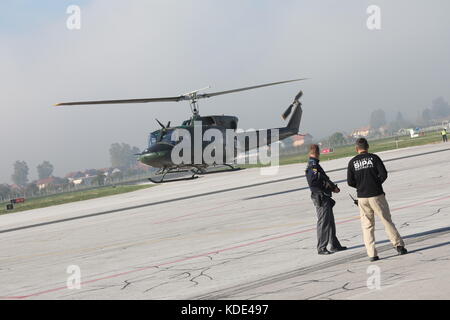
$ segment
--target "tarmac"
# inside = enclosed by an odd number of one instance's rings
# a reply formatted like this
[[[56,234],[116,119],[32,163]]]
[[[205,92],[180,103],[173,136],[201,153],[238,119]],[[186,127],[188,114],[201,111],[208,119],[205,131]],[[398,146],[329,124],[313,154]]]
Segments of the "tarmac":
[[[378,154],[385,162],[389,175],[384,187],[392,212],[393,220],[404,239],[409,253],[399,257],[389,242],[379,219],[375,233],[380,260],[374,263],[369,262],[363,243],[358,209],[349,198],[349,193],[354,196],[356,192],[345,184],[348,157],[321,163],[332,180],[338,182],[342,192],[334,196],[337,203],[334,210],[338,237],[348,250],[327,256],[318,256],[316,248],[316,215],[304,175],[305,164],[281,166],[275,175],[264,175],[259,168],[203,176],[195,180],[170,183],[130,193],[0,216],[0,299],[321,299],[450,299],[450,144],[443,143],[382,152]],[[80,289],[73,280],[79,270]]]

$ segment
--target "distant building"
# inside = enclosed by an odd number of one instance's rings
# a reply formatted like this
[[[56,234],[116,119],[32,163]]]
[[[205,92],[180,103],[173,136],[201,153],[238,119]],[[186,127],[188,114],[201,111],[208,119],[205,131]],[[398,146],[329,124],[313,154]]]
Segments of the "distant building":
[[[291,137],[292,141],[292,146],[297,148],[311,144],[312,144],[313,137],[309,134],[308,133],[304,135],[298,134]]]
[[[77,171],[75,172],[71,172],[67,174],[66,174],[65,178],[69,179],[69,181],[73,181],[74,179],[78,179],[83,177],[85,176],[81,171]]]
[[[357,129],[354,130],[351,136],[354,138],[367,137],[371,134],[372,130],[373,129],[369,126],[365,126],[367,127],[364,127]]]
[[[71,172],[67,174],[66,174],[65,178],[66,178],[70,181],[68,182],[75,184],[73,185],[77,185],[82,184],[83,180],[83,179],[85,176],[85,174],[80,171],[75,171],[77,172]]]
[[[19,191],[18,192],[23,190],[24,189],[23,187],[16,184],[13,184],[9,186],[11,190],[15,191]]]
[[[112,170],[111,173],[112,174],[117,174],[121,172],[121,170],[117,168],[116,168]]]
[[[37,186],[39,190],[45,189],[46,188],[50,185],[56,185],[58,181],[59,182],[57,178],[53,177],[49,177],[47,178],[38,180],[36,183]]]

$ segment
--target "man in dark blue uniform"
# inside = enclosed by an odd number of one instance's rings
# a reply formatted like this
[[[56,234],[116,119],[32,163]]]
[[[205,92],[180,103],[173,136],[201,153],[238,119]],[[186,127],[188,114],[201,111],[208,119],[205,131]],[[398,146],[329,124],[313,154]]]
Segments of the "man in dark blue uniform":
[[[333,213],[333,209],[335,202],[332,198],[332,193],[339,193],[340,189],[331,181],[322,168],[319,163],[320,153],[319,146],[315,144],[310,146],[309,160],[305,174],[311,191],[311,198],[316,208],[318,218],[317,227],[317,234],[318,242],[317,246],[318,254],[325,255],[340,251],[347,249],[347,247],[342,246],[336,236],[336,227]],[[329,252],[327,249],[329,243],[331,247]]]

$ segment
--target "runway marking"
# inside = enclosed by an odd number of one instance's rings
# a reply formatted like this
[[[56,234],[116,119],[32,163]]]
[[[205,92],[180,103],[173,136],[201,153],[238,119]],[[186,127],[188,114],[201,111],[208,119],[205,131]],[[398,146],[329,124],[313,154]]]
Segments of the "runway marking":
[[[115,242],[108,244],[108,243],[93,247],[76,249],[63,250],[37,254],[0,259],[0,263],[23,261],[32,258],[53,256],[80,253],[86,253],[109,248],[119,247],[125,247],[143,245],[153,243],[157,243],[168,240],[186,240],[200,238],[215,235],[226,234],[244,231],[248,231],[265,230],[296,225],[301,226],[303,222],[297,222],[254,228],[246,228],[234,229],[212,233],[204,233],[200,235],[189,236],[169,237],[143,241],[127,242]],[[179,219],[181,218],[188,217],[200,213],[218,208],[222,208],[228,204],[235,204],[234,200],[223,203],[218,207],[209,208],[176,217],[158,221],[153,223],[157,224],[171,222],[184,221],[188,219]],[[264,207],[264,210],[271,209],[277,209],[287,207],[297,206],[297,203],[294,203],[281,206]],[[199,217],[204,218],[215,217],[230,214],[227,212],[218,214]],[[256,208],[243,211],[240,211],[240,214],[256,211],[261,211],[262,209]],[[338,219],[336,220],[347,219],[348,217]]]
[[[367,258],[366,252],[362,253],[355,253],[351,255],[325,262],[319,263],[301,268],[270,276],[247,283],[210,292],[203,295],[188,298],[188,300],[214,300],[229,298],[232,294],[236,299],[236,294],[240,294],[246,291],[262,287],[277,282],[283,281],[314,272],[343,264],[360,259]],[[423,232],[406,236],[405,239],[411,239],[407,241],[408,245],[424,241],[428,239],[441,236],[450,232],[450,227],[446,227]],[[392,245],[389,243],[378,248],[378,252],[383,252],[388,250],[392,250]],[[410,251],[411,253],[415,251]]]
[[[99,216],[109,214],[137,209],[162,204],[181,201],[222,193],[234,191],[276,183],[284,182],[304,178],[305,174],[304,175],[296,176],[261,182],[248,185],[217,190],[199,194],[164,200],[122,208],[78,216],[45,222],[28,225],[2,230],[0,230],[0,234],[43,226],[60,223],[81,219]],[[394,158],[384,160],[384,162],[396,161],[408,158],[423,156],[441,152],[450,151],[450,147],[445,149],[442,149]],[[328,170],[328,173],[347,170],[347,167]]]
[[[116,278],[126,275],[143,271],[157,267],[174,264],[208,256],[213,254],[217,254],[254,245],[271,241],[290,237],[304,233],[316,230],[316,227],[270,237],[241,244],[200,254],[169,261],[162,263],[130,270],[114,274],[85,281],[80,284],[84,285],[104,280]],[[8,296],[0,297],[0,299],[25,299],[63,290],[68,288],[64,287],[60,287],[37,292],[31,294],[18,296]],[[438,198],[424,201],[392,209],[391,211],[396,211],[419,206],[430,203],[450,199],[450,196],[446,196]],[[336,222],[336,224],[342,224],[358,220],[360,216],[346,220]]]
[[[41,257],[55,256],[69,254],[76,254],[87,253],[108,248],[112,248],[117,247],[117,248],[143,245],[159,243],[165,241],[198,239],[213,236],[236,233],[240,233],[246,231],[254,231],[275,229],[285,227],[301,226],[303,224],[297,222],[273,225],[262,227],[229,229],[222,231],[205,233],[189,236],[166,237],[164,238],[153,239],[142,241],[106,244],[94,247],[87,248],[63,250],[39,254],[9,258],[0,260],[1,263],[23,261],[27,259]],[[304,227],[317,224],[316,223],[304,225]]]

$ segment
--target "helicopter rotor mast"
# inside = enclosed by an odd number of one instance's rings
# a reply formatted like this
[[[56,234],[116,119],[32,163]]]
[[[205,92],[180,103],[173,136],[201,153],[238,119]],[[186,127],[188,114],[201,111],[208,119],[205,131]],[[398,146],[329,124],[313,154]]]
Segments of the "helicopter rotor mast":
[[[87,101],[71,102],[67,102],[55,104],[55,106],[63,106],[86,105],[122,104],[144,103],[157,102],[172,102],[189,101],[193,115],[195,116],[199,115],[198,99],[209,98],[221,95],[244,91],[265,87],[283,84],[298,81],[306,80],[309,78],[299,78],[301,79],[296,79],[277,82],[263,84],[254,86],[246,87],[223,91],[218,92],[206,93],[198,93],[204,90],[210,88],[209,86],[204,88],[189,92],[179,96],[169,97],[154,98],[132,99],[110,100]]]
[[[210,88],[210,86],[208,86],[203,88],[186,93],[182,96],[189,97],[190,97],[190,101],[191,111],[195,117],[196,116],[199,115],[199,109],[197,101],[198,100],[197,95],[199,92]]]

